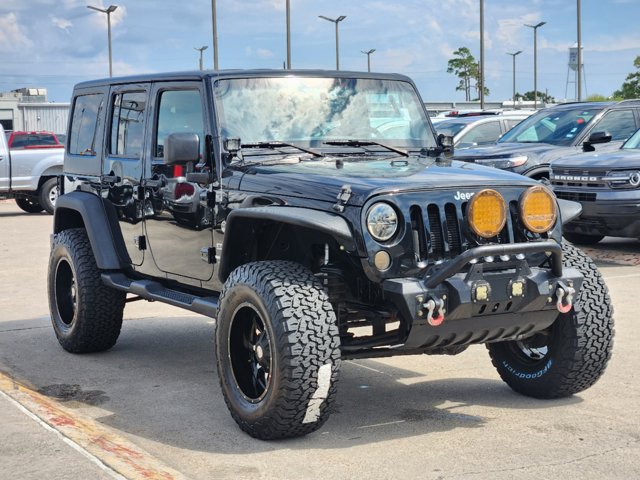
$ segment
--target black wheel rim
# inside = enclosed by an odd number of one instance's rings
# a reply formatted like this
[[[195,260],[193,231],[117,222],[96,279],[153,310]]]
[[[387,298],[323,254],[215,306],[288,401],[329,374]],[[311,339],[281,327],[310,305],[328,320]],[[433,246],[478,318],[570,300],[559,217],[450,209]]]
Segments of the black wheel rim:
[[[75,316],[77,301],[77,289],[74,274],[70,264],[64,258],[58,262],[55,274],[55,296],[56,306],[60,321],[69,328],[72,324]]]
[[[229,350],[229,356],[232,372],[238,389],[247,400],[253,403],[261,401],[267,393],[271,382],[272,360],[272,345],[270,336],[261,315],[250,305],[243,305],[238,308],[233,316],[229,330],[228,346]]]
[[[523,361],[529,364],[534,365],[544,361],[548,356],[550,352],[549,345],[551,338],[550,332],[541,332],[530,337],[512,342],[510,342],[512,351]]]

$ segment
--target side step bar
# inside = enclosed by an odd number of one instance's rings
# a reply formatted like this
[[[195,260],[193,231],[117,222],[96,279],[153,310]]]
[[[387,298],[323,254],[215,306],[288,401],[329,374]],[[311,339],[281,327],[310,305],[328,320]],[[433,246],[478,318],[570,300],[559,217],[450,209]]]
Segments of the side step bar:
[[[104,284],[112,288],[137,295],[147,300],[159,301],[165,303],[214,318],[217,314],[219,302],[219,296],[213,296],[201,297],[174,290],[169,289],[158,282],[150,280],[136,280],[132,279],[120,272],[114,272],[110,273],[102,273],[101,278]]]

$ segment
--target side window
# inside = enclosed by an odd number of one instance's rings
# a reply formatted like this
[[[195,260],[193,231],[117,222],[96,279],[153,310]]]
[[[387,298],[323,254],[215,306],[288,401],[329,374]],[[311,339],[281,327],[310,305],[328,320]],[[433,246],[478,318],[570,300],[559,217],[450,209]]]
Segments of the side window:
[[[493,122],[484,123],[477,126],[470,131],[460,139],[460,144],[472,144],[474,143],[478,145],[492,143],[496,142],[502,133],[499,121],[491,121]]]
[[[200,139],[200,153],[203,154],[204,150],[204,133],[203,112],[200,90],[167,90],[160,93],[156,132],[155,135],[155,157],[163,157],[163,153],[164,141],[169,134],[176,133],[194,133],[198,135]]]
[[[634,115],[632,110],[616,110],[608,113],[593,127],[592,132],[606,131],[610,133],[613,141],[620,140],[624,140],[630,137],[636,130],[636,125]]]
[[[507,130],[508,131],[522,121],[519,119],[505,119]]]
[[[127,92],[115,94],[112,113],[111,126],[111,134],[109,150],[109,154],[131,158],[136,158],[141,157],[144,134],[144,115],[146,104],[146,92]]]
[[[70,130],[69,149],[69,154],[82,155],[96,155],[95,149],[96,141],[96,128],[101,109],[103,108],[103,94],[91,94],[76,97],[74,104],[72,121]]]

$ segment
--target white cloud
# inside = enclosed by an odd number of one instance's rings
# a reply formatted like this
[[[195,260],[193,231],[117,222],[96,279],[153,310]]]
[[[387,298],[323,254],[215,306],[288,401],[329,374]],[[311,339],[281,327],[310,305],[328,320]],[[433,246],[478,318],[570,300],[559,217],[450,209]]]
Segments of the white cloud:
[[[50,18],[53,25],[69,33],[69,32],[68,28],[72,26],[72,22],[66,19],[56,17],[52,15],[51,14]]]
[[[23,28],[19,23],[15,13],[9,13],[4,15],[0,15],[0,52],[10,52],[23,49],[30,48],[32,44],[32,42],[26,34]]]

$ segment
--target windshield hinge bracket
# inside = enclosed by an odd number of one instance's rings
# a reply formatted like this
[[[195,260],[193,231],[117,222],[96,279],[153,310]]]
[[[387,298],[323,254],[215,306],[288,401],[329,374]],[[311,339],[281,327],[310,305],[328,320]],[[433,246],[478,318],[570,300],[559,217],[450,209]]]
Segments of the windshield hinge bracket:
[[[337,197],[338,202],[333,205],[333,209],[339,212],[343,212],[347,203],[352,195],[351,185],[343,185]]]

